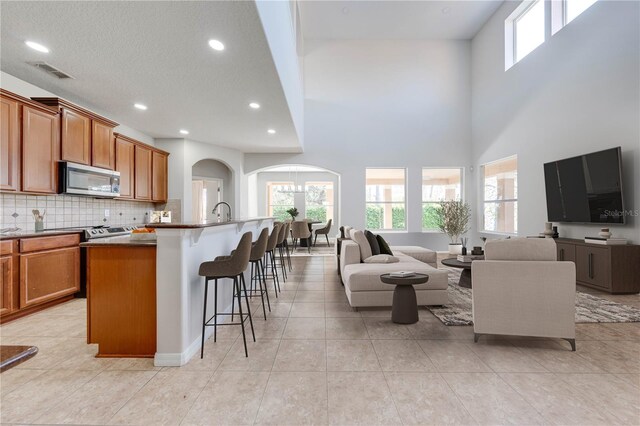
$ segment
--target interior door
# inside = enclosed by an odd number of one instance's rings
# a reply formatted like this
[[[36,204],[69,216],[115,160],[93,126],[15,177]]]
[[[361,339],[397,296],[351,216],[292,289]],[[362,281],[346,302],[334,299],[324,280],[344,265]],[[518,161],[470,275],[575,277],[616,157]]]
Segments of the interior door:
[[[213,221],[217,220],[218,215],[212,213],[214,207],[218,202],[222,201],[222,181],[218,179],[197,178],[192,181],[192,208],[193,216],[195,221]],[[225,219],[227,214],[226,210],[220,212],[221,218]]]

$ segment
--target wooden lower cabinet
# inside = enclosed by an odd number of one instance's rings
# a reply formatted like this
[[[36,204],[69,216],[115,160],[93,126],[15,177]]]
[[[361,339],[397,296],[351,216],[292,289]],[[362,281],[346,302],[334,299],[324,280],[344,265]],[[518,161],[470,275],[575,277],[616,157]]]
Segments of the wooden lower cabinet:
[[[24,254],[20,254],[20,308],[25,308],[78,292],[80,288],[80,247],[72,247]]]
[[[87,252],[87,342],[98,344],[98,357],[153,357],[156,351],[156,246],[113,246],[103,245],[84,248]]]
[[[3,316],[12,312],[13,310],[13,279],[14,275],[13,260],[12,256],[0,256],[0,278],[1,282],[0,297],[0,316]]]
[[[640,245],[611,245],[611,246],[586,243],[582,240],[566,239],[559,239],[556,241],[558,252],[558,260],[573,261],[576,266],[576,279],[578,284],[617,294],[640,293]]]

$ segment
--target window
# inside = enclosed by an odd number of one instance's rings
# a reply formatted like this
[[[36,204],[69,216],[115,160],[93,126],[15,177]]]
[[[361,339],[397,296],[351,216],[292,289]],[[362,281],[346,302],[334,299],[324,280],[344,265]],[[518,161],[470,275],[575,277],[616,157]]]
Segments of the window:
[[[482,167],[483,171],[483,231],[512,234],[517,234],[518,227],[517,220],[518,215],[517,202],[517,156],[511,157],[487,164]]]
[[[333,182],[306,182],[305,189],[305,217],[323,222],[327,222],[331,218],[333,221],[334,205],[334,193]]]
[[[438,231],[436,211],[440,208],[440,202],[445,201],[457,201],[462,199],[462,168],[422,168],[422,227],[423,231]]]
[[[376,230],[402,230],[406,229],[405,189],[406,171],[402,168],[390,168],[386,169],[378,168],[368,168],[366,171],[366,228]]]
[[[535,49],[545,41],[545,0],[535,0],[533,1],[524,1],[510,16],[505,22],[505,51],[506,69],[508,69]]]
[[[551,19],[552,33],[554,34],[561,29],[594,4],[598,0],[557,0],[551,3]]]
[[[280,221],[290,220],[291,216],[285,211],[295,206],[294,205],[294,193],[290,190],[293,186],[293,182],[267,182],[267,204],[268,216],[274,217]]]
[[[598,0],[564,0],[564,24],[566,25],[587,9],[594,4]]]

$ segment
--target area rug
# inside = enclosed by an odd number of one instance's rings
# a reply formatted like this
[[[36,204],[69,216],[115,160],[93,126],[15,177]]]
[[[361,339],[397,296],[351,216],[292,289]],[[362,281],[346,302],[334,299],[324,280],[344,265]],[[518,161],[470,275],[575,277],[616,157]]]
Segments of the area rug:
[[[575,323],[617,323],[640,322],[640,309],[635,307],[614,302],[582,292],[576,291],[576,306]],[[472,290],[458,286],[460,269],[446,268],[449,273],[449,284],[448,289],[449,303],[441,307],[426,306],[443,324],[450,326],[459,326],[472,325]]]

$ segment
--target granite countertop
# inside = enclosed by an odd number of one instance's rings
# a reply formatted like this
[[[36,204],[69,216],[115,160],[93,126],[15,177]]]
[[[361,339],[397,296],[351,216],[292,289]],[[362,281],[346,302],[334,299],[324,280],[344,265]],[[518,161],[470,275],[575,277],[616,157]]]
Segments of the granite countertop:
[[[148,228],[163,229],[190,229],[203,228],[234,224],[241,224],[250,222],[274,219],[273,217],[255,217],[253,218],[235,218],[229,221],[220,221],[222,222],[214,221],[193,222],[177,223],[153,223],[144,225]]]
[[[104,247],[115,246],[120,247],[124,246],[131,247],[156,247],[156,240],[132,240],[130,236],[117,236],[115,237],[97,238],[80,244],[80,247]]]
[[[80,234],[85,231],[82,229],[78,229],[76,230],[51,230],[37,231],[19,230],[19,231],[2,234],[0,234],[0,240],[16,239],[54,236],[59,235]]]

